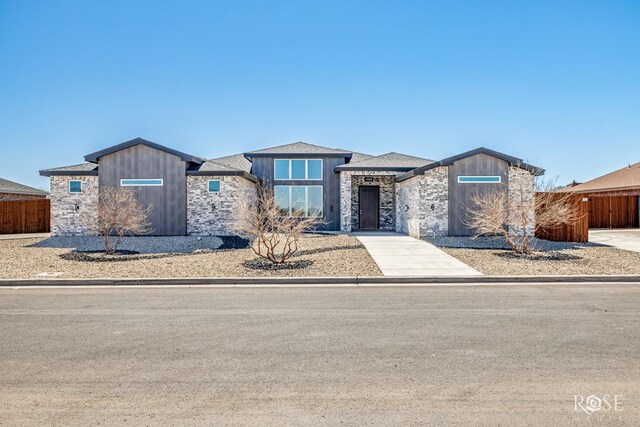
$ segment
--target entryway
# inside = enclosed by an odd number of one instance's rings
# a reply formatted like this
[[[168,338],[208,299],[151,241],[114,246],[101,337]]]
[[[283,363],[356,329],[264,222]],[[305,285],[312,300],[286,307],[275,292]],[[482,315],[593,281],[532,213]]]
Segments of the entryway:
[[[431,244],[400,233],[390,232],[355,232],[353,233],[368,251],[382,272],[386,276],[481,276],[481,273]]]
[[[359,229],[364,230],[377,230],[379,227],[379,210],[380,188],[379,186],[359,186]]]

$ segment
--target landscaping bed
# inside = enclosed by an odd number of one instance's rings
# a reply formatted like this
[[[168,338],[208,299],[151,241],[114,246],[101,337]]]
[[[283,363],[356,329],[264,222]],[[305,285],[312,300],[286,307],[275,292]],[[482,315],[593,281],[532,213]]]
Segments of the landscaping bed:
[[[0,279],[63,278],[160,278],[191,277],[249,277],[253,276],[272,277],[373,276],[383,275],[365,248],[355,237],[346,235],[304,235],[300,241],[300,250],[291,260],[295,268],[260,268],[261,263],[256,261],[256,256],[241,238],[229,237],[206,237],[198,238],[194,236],[130,238],[122,247],[123,251],[114,255],[106,256],[96,251],[96,238],[63,238],[4,240],[0,241]]]

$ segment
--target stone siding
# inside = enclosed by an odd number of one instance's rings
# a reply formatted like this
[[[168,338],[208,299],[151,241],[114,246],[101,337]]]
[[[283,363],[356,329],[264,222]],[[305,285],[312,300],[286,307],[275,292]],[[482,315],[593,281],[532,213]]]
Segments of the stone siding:
[[[448,235],[448,167],[442,166],[433,169],[427,170],[424,175],[419,175],[396,184],[397,201],[396,206],[396,231],[404,233],[416,238],[438,235]]]
[[[528,231],[533,233],[535,212],[534,196],[535,192],[535,176],[530,172],[524,169],[514,166],[510,166],[508,176],[508,196],[512,205],[525,205],[528,209],[529,221],[532,225]],[[512,211],[510,214],[514,214]]]
[[[348,232],[359,229],[359,186],[380,186],[380,192],[379,229],[391,231],[395,229],[395,182],[396,172],[388,171],[340,171],[340,198],[341,220],[341,231]],[[364,179],[369,177],[373,181],[368,181]]]
[[[255,184],[242,177],[234,176],[187,176],[187,234],[198,235],[231,235],[236,234],[235,227],[238,217],[238,213],[241,206],[246,203],[247,206],[255,205],[257,194],[257,188]],[[208,187],[208,180],[220,180],[220,192],[210,193]]]
[[[51,236],[83,235],[87,233],[86,226],[87,222],[97,219],[99,190],[98,183],[98,176],[52,176],[50,182],[51,216]],[[82,181],[82,193],[69,193],[69,180],[77,180]]]

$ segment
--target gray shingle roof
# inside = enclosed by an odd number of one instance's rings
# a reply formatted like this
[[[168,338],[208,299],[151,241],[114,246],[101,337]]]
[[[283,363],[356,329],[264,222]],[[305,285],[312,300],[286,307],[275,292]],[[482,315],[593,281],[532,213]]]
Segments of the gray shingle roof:
[[[39,174],[43,176],[64,175],[71,175],[75,174],[80,175],[97,175],[98,171],[98,165],[93,163],[83,163],[79,164],[41,170]]]
[[[352,152],[346,150],[330,148],[302,142],[297,142],[295,143],[287,144],[268,148],[254,151],[245,154],[249,157],[254,156],[276,155],[285,154],[293,154],[306,155],[310,154],[319,155],[341,155],[343,154],[348,155]]]
[[[45,196],[49,194],[45,191],[41,190],[25,185],[12,181],[6,179],[0,178],[0,193],[20,194],[33,195],[38,195]]]
[[[238,170],[241,170],[246,172],[250,172],[252,164],[242,153],[238,153],[240,154],[236,154],[217,158],[209,159],[208,162],[211,162],[228,167]]]
[[[339,170],[387,170],[408,171],[434,162],[428,159],[392,152],[355,162],[353,161],[347,164],[338,166],[334,169]]]

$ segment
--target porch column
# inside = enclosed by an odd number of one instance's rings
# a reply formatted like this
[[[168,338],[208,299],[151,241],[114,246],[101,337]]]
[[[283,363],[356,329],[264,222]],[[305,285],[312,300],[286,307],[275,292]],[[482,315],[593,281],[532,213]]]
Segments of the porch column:
[[[352,222],[351,213],[351,171],[340,171],[340,228],[342,232],[352,232],[351,226]]]

